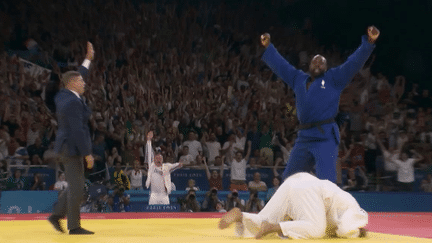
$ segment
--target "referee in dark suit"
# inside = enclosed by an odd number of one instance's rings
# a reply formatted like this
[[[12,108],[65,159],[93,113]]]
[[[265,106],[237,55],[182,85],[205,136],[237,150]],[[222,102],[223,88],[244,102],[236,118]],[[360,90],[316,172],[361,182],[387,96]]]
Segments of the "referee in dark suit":
[[[65,168],[66,181],[68,182],[68,188],[59,195],[58,201],[54,204],[53,213],[48,219],[55,229],[61,232],[64,232],[59,220],[67,216],[67,226],[69,230],[69,234],[95,234],[93,232],[83,229],[80,224],[80,205],[83,199],[84,187],[84,168],[83,157],[85,158],[88,168],[92,168],[94,164],[94,160],[91,154],[92,146],[88,124],[91,113],[91,111],[82,98],[85,88],[85,83],[83,77],[87,76],[90,63],[93,60],[94,52],[92,44],[88,41],[86,58],[77,71],[68,71],[62,75],[62,81],[65,88],[60,90],[55,97],[55,101],[58,124],[58,129],[54,148]]]

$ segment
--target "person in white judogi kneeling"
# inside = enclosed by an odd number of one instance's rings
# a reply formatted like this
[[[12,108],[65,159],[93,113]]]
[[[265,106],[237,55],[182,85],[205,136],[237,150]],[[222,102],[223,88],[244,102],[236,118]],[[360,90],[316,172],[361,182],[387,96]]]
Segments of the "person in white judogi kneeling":
[[[342,190],[335,184],[327,180],[321,180],[311,174],[301,172],[288,177],[278,189],[273,196],[261,211],[257,214],[242,212],[237,208],[232,209],[222,217],[219,223],[219,229],[225,229],[235,222],[235,232],[237,236],[248,238],[254,237],[258,239],[271,233],[277,233],[281,238],[302,239],[313,239],[322,238],[326,236],[330,237],[353,238],[366,236],[366,231],[364,228],[368,222],[368,214],[360,207],[358,203],[352,195]]]
[[[163,157],[161,153],[154,155],[153,152],[151,141],[154,132],[150,131],[147,136],[147,142],[146,149],[147,161],[149,164],[148,176],[146,182],[146,187],[150,188],[150,192],[149,205],[170,205],[169,196],[172,190],[171,176],[171,172],[177,169],[182,167],[182,163],[176,163],[172,164],[168,163],[163,163]]]

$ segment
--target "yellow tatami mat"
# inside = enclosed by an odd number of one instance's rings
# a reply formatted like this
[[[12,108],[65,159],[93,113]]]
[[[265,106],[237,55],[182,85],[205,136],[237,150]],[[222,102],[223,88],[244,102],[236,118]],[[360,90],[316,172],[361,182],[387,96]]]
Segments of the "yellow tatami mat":
[[[94,242],[133,243],[138,242],[153,243],[180,243],[203,242],[209,243],[232,242],[248,242],[252,241],[265,242],[272,242],[287,241],[281,239],[275,235],[270,235],[260,240],[237,238],[234,234],[234,226],[225,230],[221,230],[217,229],[218,219],[188,219],[169,218],[165,219],[115,219],[93,220],[82,220],[82,226],[89,230],[96,231],[96,235],[84,236],[72,236],[56,232],[46,220],[26,220],[0,221],[0,242],[5,243],[25,243],[32,242],[49,243],[53,242],[57,243],[61,242],[80,243]],[[295,240],[303,242],[366,242],[370,243],[374,242],[378,243],[387,242],[415,242],[419,243],[426,242],[432,242],[432,239],[427,239],[376,233],[369,232],[367,239],[334,239],[312,240]],[[66,227],[66,222],[63,220],[63,226]]]

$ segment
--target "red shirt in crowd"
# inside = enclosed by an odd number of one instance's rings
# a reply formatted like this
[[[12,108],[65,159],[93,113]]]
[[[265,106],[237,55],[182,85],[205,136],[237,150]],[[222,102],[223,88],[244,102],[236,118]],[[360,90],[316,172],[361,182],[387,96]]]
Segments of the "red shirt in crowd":
[[[358,166],[365,166],[364,158],[365,156],[365,150],[363,145],[359,144],[354,144],[354,146],[350,154],[351,166],[351,168],[354,168]]]

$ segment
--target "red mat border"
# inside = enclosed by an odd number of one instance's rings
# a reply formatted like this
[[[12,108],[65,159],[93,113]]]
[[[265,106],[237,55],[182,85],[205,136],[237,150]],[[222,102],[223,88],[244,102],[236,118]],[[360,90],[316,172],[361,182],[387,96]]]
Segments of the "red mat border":
[[[428,212],[422,213],[417,212],[415,213],[407,212],[403,213],[383,212],[369,212],[369,222],[366,228],[371,232],[390,234],[424,238],[432,238],[432,213]],[[163,219],[176,218],[219,218],[224,214],[220,213],[207,213],[202,212],[198,213],[170,212],[130,212],[128,213],[82,213],[80,218],[85,219],[150,219],[159,218]],[[0,214],[0,221],[31,220],[46,220],[50,214]]]

